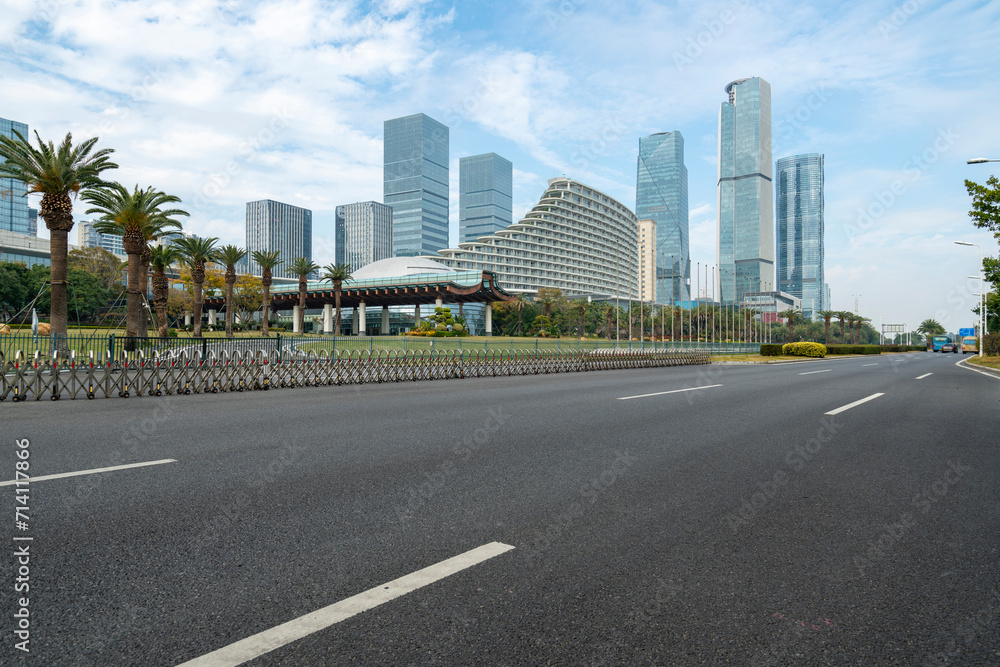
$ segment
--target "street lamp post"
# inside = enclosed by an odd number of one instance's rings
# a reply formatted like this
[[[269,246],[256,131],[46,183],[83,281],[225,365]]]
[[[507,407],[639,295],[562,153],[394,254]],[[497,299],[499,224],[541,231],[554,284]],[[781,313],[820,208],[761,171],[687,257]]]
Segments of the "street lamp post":
[[[978,347],[979,351],[978,356],[982,357],[984,353],[983,349],[985,345],[985,295],[982,272],[983,258],[983,250],[981,245],[962,241],[955,241],[955,244],[963,246],[973,246],[979,248],[981,256],[979,265],[980,269],[980,275],[978,276],[980,283],[980,338]],[[986,161],[991,161],[984,158],[980,158],[977,160]],[[974,163],[970,159],[969,163]]]

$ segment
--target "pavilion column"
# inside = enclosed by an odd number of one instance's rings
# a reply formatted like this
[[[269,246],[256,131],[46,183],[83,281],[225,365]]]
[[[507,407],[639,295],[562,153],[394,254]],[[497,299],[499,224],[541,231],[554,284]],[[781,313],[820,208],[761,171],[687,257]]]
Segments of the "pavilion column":
[[[352,324],[352,333],[357,336],[359,332],[359,317],[358,308],[356,305],[353,309]]]
[[[390,329],[390,325],[389,306],[383,306],[382,311],[382,316],[381,329],[380,334],[384,336],[389,335]]]
[[[460,302],[459,305],[459,313],[458,313],[460,317],[464,317],[464,302]]]
[[[334,313],[332,304],[325,304],[323,311],[323,333],[332,333],[333,329],[333,323]]]
[[[441,296],[440,293],[436,296],[435,305],[435,307],[443,307],[443,301]]]
[[[192,314],[190,313],[185,313],[185,326],[191,326],[192,322]]]
[[[297,305],[293,307],[293,333],[301,334],[302,332],[299,327],[299,319],[298,315],[301,308]]]
[[[492,303],[485,303],[485,336],[490,337],[492,334]]]
[[[416,304],[414,308],[414,329],[417,329],[419,327],[420,319],[420,305]]]
[[[358,319],[359,335],[367,335],[366,310],[366,305],[363,300],[359,302],[358,313]]]
[[[208,326],[215,326],[217,322],[217,311],[214,309],[208,309]]]

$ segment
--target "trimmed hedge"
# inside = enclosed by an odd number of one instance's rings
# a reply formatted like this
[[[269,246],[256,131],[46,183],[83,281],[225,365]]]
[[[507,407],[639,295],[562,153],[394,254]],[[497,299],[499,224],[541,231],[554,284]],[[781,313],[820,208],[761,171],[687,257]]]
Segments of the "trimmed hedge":
[[[831,345],[827,347],[827,353],[833,355],[876,355],[881,354],[882,350],[881,346],[877,345]]]
[[[779,344],[761,344],[760,349],[760,356],[781,356],[782,352],[783,345]]]
[[[800,356],[822,358],[826,356],[827,352],[826,346],[822,344],[813,342],[795,342],[782,345],[782,354],[790,356]]]

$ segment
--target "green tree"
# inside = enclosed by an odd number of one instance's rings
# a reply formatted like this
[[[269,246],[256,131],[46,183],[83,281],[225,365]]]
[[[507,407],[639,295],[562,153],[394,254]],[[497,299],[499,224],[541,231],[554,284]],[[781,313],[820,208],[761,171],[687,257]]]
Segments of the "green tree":
[[[104,288],[99,278],[88,272],[78,269],[69,269],[67,273],[69,289],[69,298],[67,302],[68,312],[73,314],[78,321],[91,321],[96,317],[100,310],[108,305],[108,301],[113,295],[111,291]],[[50,273],[49,267],[37,265],[30,269],[29,280],[32,294],[38,293],[40,287],[49,279]],[[43,292],[36,302],[36,307],[39,312],[48,312],[51,319],[51,291]]]
[[[947,331],[941,323],[934,319],[926,319],[917,327],[917,332],[924,335],[925,341],[929,341],[933,336],[943,334]]]
[[[115,255],[100,247],[88,247],[71,250],[68,254],[68,268],[74,268],[86,271],[98,277],[103,287],[112,291],[119,291],[122,286],[122,271],[126,268],[127,264],[123,262]]]
[[[976,227],[991,230],[1000,241],[1000,179],[992,175],[986,182],[985,186],[970,180],[965,181],[966,188],[973,201],[969,215]]]
[[[837,311],[829,310],[821,310],[816,313],[823,318],[823,322],[825,334],[825,344],[830,346],[830,330],[832,318],[836,317],[838,315]]]
[[[233,338],[233,309],[234,287],[237,279],[236,270],[236,265],[247,255],[247,251],[234,245],[223,245],[218,252],[218,261],[226,266],[225,276],[226,292],[226,316],[225,325],[227,338]]]
[[[269,335],[268,329],[271,303],[270,290],[272,282],[274,269],[284,262],[279,259],[280,252],[276,250],[273,251],[253,251],[252,256],[253,260],[261,267],[262,274],[261,278],[263,290],[262,305],[262,316],[261,335],[265,337]]]
[[[249,327],[255,313],[261,309],[264,298],[263,285],[261,279],[255,276],[243,274],[237,277],[233,290],[233,300],[234,316],[239,320],[240,324]]]
[[[26,183],[28,194],[37,193],[42,194],[39,212],[50,234],[51,269],[50,274],[52,308],[50,318],[51,334],[65,336],[67,332],[67,299],[68,235],[73,226],[72,198],[106,186],[100,177],[101,172],[119,166],[108,159],[114,149],[102,149],[91,153],[98,139],[94,137],[74,146],[69,132],[57,149],[52,142],[44,143],[36,131],[37,148],[15,131],[15,138],[0,136],[0,178],[9,178]]]
[[[28,305],[35,294],[29,291],[29,270],[23,263],[0,262],[0,316],[5,321],[14,316]]]
[[[335,314],[334,335],[340,335],[341,317],[341,295],[343,282],[352,280],[351,267],[347,264],[343,263],[337,264],[332,263],[322,268],[322,272],[320,276],[320,281],[328,281],[332,283],[334,289],[335,303]],[[358,332],[363,335],[365,332]]]
[[[320,266],[304,257],[296,257],[286,269],[286,275],[290,276],[294,276],[298,278],[299,295],[299,310],[297,320],[297,328],[300,333],[304,333],[304,320],[306,307],[307,285],[308,276],[320,270]]]
[[[778,313],[779,316],[785,319],[789,334],[789,342],[794,342],[794,326],[800,315],[799,311],[792,309],[788,309]]]
[[[119,183],[110,183],[105,188],[89,190],[82,198],[92,206],[85,213],[90,214],[97,213],[102,216],[93,224],[97,232],[121,235],[123,247],[128,257],[126,337],[136,337],[140,335],[142,305],[145,295],[142,288],[140,275],[142,271],[141,256],[148,250],[147,239],[155,238],[166,229],[180,229],[180,224],[171,219],[175,216],[187,216],[188,212],[178,209],[162,210],[164,205],[181,201],[178,197],[166,194],[151,187],[140,189],[137,184],[131,192]]]
[[[169,282],[166,273],[170,266],[181,259],[180,252],[176,246],[171,245],[167,246],[158,246],[151,249],[150,264],[153,271],[152,281],[154,306],[156,310],[158,321],[158,330],[157,335],[162,338],[168,335],[168,318],[167,307],[169,288]]]
[[[176,240],[175,245],[190,268],[195,291],[193,301],[194,320],[193,337],[201,337],[202,331],[203,287],[205,276],[205,264],[215,262],[218,250],[215,245],[218,241],[217,237],[205,238],[197,238],[193,237]]]
[[[853,314],[849,311],[837,311],[835,315],[838,320],[840,328],[840,340],[841,344],[846,344],[847,340],[845,330],[845,326],[849,321]]]

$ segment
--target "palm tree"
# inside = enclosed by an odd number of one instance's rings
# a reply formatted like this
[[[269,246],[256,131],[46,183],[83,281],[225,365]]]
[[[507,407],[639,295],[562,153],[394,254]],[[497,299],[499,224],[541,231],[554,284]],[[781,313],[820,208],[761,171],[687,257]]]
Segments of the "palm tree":
[[[44,143],[36,131],[37,149],[19,133],[14,131],[16,139],[0,135],[0,178],[11,178],[26,184],[28,193],[42,193],[39,213],[50,233],[51,273],[50,320],[51,334],[65,336],[67,332],[67,300],[68,234],[73,226],[71,194],[75,196],[106,186],[100,177],[101,172],[119,167],[108,158],[114,149],[102,149],[90,154],[98,139],[94,137],[74,146],[69,132],[57,149],[52,142]]]
[[[587,311],[590,306],[590,302],[585,298],[584,298],[574,300],[574,306],[577,311],[579,319],[578,324],[578,337],[583,338],[585,334],[584,320]]]
[[[352,278],[350,265],[344,263],[336,264],[332,263],[322,268],[322,273],[320,277],[320,281],[328,281],[332,282],[334,288],[335,302],[335,316],[334,335],[339,334],[341,323],[341,299],[342,285],[344,281],[350,281]]]
[[[523,311],[526,304],[526,301],[523,293],[517,295],[515,302],[515,306],[518,313],[517,335],[519,336],[523,335]]]
[[[158,337],[163,338],[167,336],[168,330],[168,321],[166,307],[168,297],[169,283],[166,273],[167,269],[181,258],[179,250],[175,246],[170,245],[153,247],[150,254],[150,265],[153,270],[152,282],[153,292],[153,298],[158,320]]]
[[[936,319],[925,319],[915,331],[924,335],[926,340],[930,340],[933,336],[943,334],[947,331]]]
[[[279,258],[280,251],[253,251],[252,256],[253,260],[261,267],[263,292],[261,336],[268,337],[268,322],[270,314],[270,306],[271,302],[270,293],[270,287],[272,283],[273,270],[283,263]]]
[[[856,317],[856,322],[855,326],[856,330],[855,340],[855,344],[857,344],[857,340],[860,336],[863,326],[870,323],[872,319],[865,317]]]
[[[105,188],[90,190],[83,195],[83,199],[92,205],[85,213],[90,214],[97,213],[102,215],[93,225],[96,232],[121,235],[123,247],[128,257],[126,337],[133,338],[140,335],[141,317],[144,295],[141,284],[141,255],[148,249],[147,238],[154,238],[168,228],[180,229],[180,224],[171,218],[175,216],[187,216],[188,212],[178,209],[161,210],[163,205],[181,201],[178,197],[166,194],[151,187],[140,189],[137,184],[131,192],[120,183],[108,183]]]
[[[838,312],[830,310],[821,310],[816,313],[823,318],[825,330],[825,344],[830,345],[830,330],[832,318],[838,316]]]
[[[848,323],[853,314],[849,311],[837,311],[834,316],[838,319],[840,327],[841,341],[842,345],[847,343],[845,329],[845,324]]]
[[[151,261],[151,250],[150,243],[163,237],[167,232],[167,228],[180,229],[180,223],[164,218],[151,221],[144,232],[146,242],[140,257],[139,287],[143,302],[148,292],[149,269]],[[141,337],[146,337],[148,328],[145,308],[140,307],[139,333]]]
[[[299,257],[294,259],[286,269],[286,275],[298,277],[299,295],[299,310],[297,320],[297,328],[300,334],[304,332],[304,316],[306,304],[307,286],[307,280],[309,275],[318,271],[321,267],[310,260],[303,257]]]
[[[193,307],[194,311],[194,322],[193,337],[201,337],[202,331],[203,285],[205,276],[205,265],[217,260],[218,250],[215,246],[219,238],[214,237],[206,238],[191,237],[177,240],[175,244],[190,268],[194,291]]]
[[[236,265],[247,255],[247,251],[234,245],[225,245],[218,249],[218,261],[226,266],[225,278],[226,288],[226,338],[233,338],[233,299],[234,285],[236,281]]]
[[[799,312],[794,309],[788,309],[778,313],[779,316],[786,319],[786,321],[789,333],[789,342],[794,341],[793,329],[794,323],[798,318]]]

